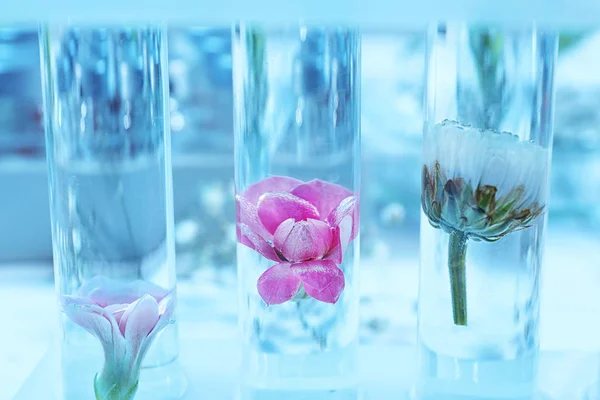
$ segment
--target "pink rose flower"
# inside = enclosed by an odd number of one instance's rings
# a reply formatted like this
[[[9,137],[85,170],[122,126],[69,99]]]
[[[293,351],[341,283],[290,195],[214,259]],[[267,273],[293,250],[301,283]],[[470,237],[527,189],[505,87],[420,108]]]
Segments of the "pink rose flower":
[[[237,215],[237,236],[240,243],[253,249],[266,258],[278,262],[263,273],[257,283],[258,293],[267,304],[281,304],[293,298],[302,285],[308,295],[320,301],[333,304],[337,302],[345,286],[344,273],[338,266],[348,245],[357,236],[359,228],[358,197],[342,186],[318,180],[306,182],[284,176],[271,176],[252,185],[241,195],[236,195]]]

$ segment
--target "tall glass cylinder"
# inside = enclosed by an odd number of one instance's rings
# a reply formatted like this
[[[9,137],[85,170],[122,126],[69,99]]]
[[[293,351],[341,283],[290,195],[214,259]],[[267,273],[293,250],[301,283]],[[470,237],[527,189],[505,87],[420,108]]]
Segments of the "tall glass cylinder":
[[[162,29],[152,27],[64,28],[41,29],[41,44],[55,274],[55,279],[61,314],[60,354],[62,373],[62,399],[179,399],[185,391],[185,382],[178,363],[172,197],[168,119],[168,84],[165,35]]]
[[[453,400],[480,399],[531,399],[534,393],[539,347],[539,288],[548,201],[548,181],[551,155],[553,110],[553,73],[557,43],[556,36],[533,27],[489,27],[459,24],[438,25],[430,33],[427,61],[426,113],[423,142],[421,247],[418,325],[419,355],[419,378],[416,388],[417,398]]]
[[[360,144],[359,83],[359,36],[356,30],[345,28],[324,28],[302,25],[281,29],[239,25],[234,30],[235,137],[235,169],[237,216],[239,300],[239,318],[243,339],[242,398],[285,399],[356,398],[356,355],[358,322],[359,194]]]

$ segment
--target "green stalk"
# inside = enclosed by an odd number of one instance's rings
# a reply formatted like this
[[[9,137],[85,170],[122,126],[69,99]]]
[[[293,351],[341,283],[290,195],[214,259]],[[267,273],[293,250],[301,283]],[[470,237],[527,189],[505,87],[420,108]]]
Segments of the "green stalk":
[[[135,398],[138,388],[139,380],[127,388],[122,386],[124,383],[119,381],[122,376],[118,377],[114,376],[114,370],[112,376],[107,380],[104,375],[100,374],[101,375],[96,374],[94,381],[94,391],[96,400],[132,400]]]
[[[455,325],[467,326],[467,307],[466,272],[466,263],[467,235],[460,231],[455,231],[450,234],[449,240],[448,257],[448,262],[451,290],[453,317]]]

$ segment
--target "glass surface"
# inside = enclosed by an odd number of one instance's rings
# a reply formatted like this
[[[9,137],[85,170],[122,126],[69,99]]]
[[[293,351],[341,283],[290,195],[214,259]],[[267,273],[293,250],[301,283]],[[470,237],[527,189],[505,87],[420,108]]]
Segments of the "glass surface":
[[[498,29],[456,24],[439,25],[431,31],[427,65],[427,106],[423,145],[421,248],[418,331],[419,349],[419,378],[417,390],[419,399],[530,399],[534,393],[539,345],[539,290],[548,195],[549,166],[552,140],[552,82],[557,37],[535,29]]]
[[[42,52],[52,228],[55,268],[55,281],[61,313],[62,394],[65,399],[131,399],[135,398],[153,399],[179,398],[183,394],[185,383],[178,366],[177,326],[175,320],[175,279],[170,149],[167,109],[166,51],[163,31],[158,28],[55,28],[42,28]]]
[[[360,149],[359,120],[359,33],[350,29],[325,29],[303,26],[279,30],[263,30],[256,27],[241,25],[234,30],[234,75],[236,115],[235,158],[238,248],[239,316],[243,346],[243,398],[261,399],[280,398],[356,398],[356,355],[358,319],[358,289],[359,225],[358,216]]]

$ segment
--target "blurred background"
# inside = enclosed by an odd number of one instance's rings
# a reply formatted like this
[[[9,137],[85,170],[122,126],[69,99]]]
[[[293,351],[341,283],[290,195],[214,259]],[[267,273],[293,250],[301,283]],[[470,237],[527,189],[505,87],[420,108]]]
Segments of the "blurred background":
[[[412,344],[415,339],[419,239],[422,107],[425,46],[425,31],[399,31],[391,32],[362,32],[362,96],[361,283],[361,342],[377,344]],[[169,31],[170,96],[177,259],[180,304],[181,330],[194,329],[207,337],[233,337],[237,334],[235,259],[235,212],[233,192],[232,79],[231,35],[229,28],[172,27]],[[19,26],[0,28],[0,304],[6,305],[2,319],[9,328],[0,330],[0,348],[0,364],[8,374],[8,394],[15,392],[50,344],[56,318],[42,110],[37,29]],[[542,298],[542,350],[600,350],[600,152],[600,31],[564,32],[561,37],[556,79],[556,114],[551,199]]]

